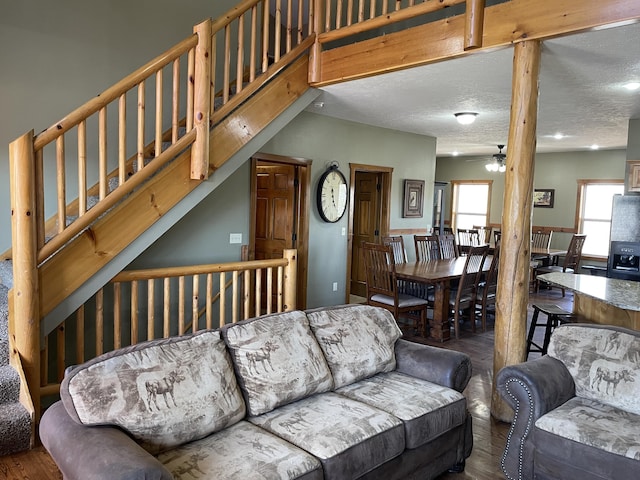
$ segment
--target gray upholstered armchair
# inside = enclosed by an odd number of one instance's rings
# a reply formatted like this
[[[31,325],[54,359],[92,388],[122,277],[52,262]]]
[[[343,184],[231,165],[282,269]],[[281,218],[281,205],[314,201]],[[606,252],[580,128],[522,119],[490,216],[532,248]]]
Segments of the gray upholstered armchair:
[[[497,390],[516,413],[509,432],[501,464],[507,479],[620,480],[640,478],[640,332],[615,327],[583,324],[567,324],[557,328],[553,333],[547,355],[531,361],[503,368],[497,375]]]

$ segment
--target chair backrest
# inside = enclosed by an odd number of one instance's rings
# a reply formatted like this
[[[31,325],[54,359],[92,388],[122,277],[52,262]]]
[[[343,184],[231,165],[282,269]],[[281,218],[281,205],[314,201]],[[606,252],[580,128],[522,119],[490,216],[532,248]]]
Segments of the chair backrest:
[[[489,245],[491,238],[492,226],[484,226],[480,225],[478,226],[474,225],[473,228],[474,229],[478,230],[479,234],[479,240],[480,244],[484,243]]]
[[[389,245],[382,245],[363,241],[362,246],[366,275],[367,300],[377,294],[389,296],[394,298],[397,305],[397,284],[395,270],[395,264],[393,261],[393,248]]]
[[[550,246],[552,234],[552,231],[534,231],[531,236],[532,240],[532,247],[548,249]]]
[[[483,292],[484,298],[492,296],[496,294],[497,286],[498,275],[499,255],[499,247],[495,247],[494,251],[489,269],[486,273],[484,277],[485,281],[485,286]]]
[[[479,278],[482,273],[484,264],[489,251],[489,245],[481,245],[479,246],[471,246],[467,255],[462,275],[458,287],[456,299],[456,304],[460,304],[463,299],[475,299],[474,292]]]
[[[430,261],[440,259],[441,257],[440,251],[439,236],[433,235],[414,235],[415,251],[417,261]]]
[[[382,241],[383,245],[391,245],[393,252],[393,256],[395,264],[407,263],[406,249],[405,251],[403,236],[386,236],[388,237],[383,237]]]
[[[478,229],[457,229],[457,240],[458,250],[460,254],[467,254],[471,246],[475,246],[480,245],[479,234]]]
[[[456,243],[454,234],[444,234],[439,236],[440,255],[442,259],[448,259],[455,258],[459,256],[458,249]]]
[[[494,239],[494,245],[498,247],[501,241],[501,230],[495,230],[493,231]]]
[[[563,271],[570,269],[576,271],[580,262],[582,251],[583,246],[586,239],[586,234],[574,234],[570,242],[563,264]]]

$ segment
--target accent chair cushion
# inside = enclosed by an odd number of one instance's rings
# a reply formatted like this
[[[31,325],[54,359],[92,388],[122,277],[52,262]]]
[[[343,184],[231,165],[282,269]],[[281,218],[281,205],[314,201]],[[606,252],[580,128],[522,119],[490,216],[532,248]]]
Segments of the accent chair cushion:
[[[640,332],[615,327],[609,328],[579,324],[569,324],[558,327],[554,330],[548,350],[549,355],[561,361],[566,367],[574,379],[577,396],[594,400],[640,415],[640,377],[637,372],[640,361]]]
[[[245,416],[245,405],[238,387],[227,351],[218,331],[201,331],[192,335],[146,342],[110,352],[69,370],[61,384],[61,397],[66,410],[73,419],[85,425],[116,425],[130,433],[145,449],[154,454],[203,437],[237,422]]]
[[[312,329],[325,356],[334,379],[335,388],[339,388],[375,374],[394,370],[396,366],[395,351],[395,342],[403,335],[391,313],[384,308],[365,305],[347,305],[342,307],[322,308],[308,311],[307,315]]]
[[[223,336],[231,353],[240,386],[245,396],[249,415],[259,415],[280,406],[314,394],[331,390],[333,386],[333,378],[320,348],[310,329],[307,317],[303,312],[295,311],[264,316],[227,326],[222,329]]]

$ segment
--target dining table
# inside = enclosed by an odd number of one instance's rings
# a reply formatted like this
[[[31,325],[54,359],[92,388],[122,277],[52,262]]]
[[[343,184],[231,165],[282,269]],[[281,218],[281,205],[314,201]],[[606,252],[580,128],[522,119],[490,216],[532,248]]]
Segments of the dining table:
[[[449,312],[449,297],[451,281],[462,277],[466,261],[465,255],[456,258],[402,263],[396,265],[396,275],[397,279],[433,285],[435,290],[434,309],[433,318],[429,320],[429,337],[435,341],[444,342],[450,339]],[[490,266],[492,257],[488,256],[483,265],[483,271],[487,271]]]

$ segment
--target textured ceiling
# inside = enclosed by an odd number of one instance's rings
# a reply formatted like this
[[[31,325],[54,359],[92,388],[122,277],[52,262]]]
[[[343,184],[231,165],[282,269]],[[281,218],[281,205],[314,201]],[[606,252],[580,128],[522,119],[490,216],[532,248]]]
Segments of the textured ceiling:
[[[473,54],[466,57],[363,79],[327,86],[317,101],[325,103],[323,108],[309,106],[308,111],[366,124],[437,137],[437,156],[450,156],[455,150],[461,155],[481,155],[497,153],[497,144],[506,144],[508,137],[513,57],[513,48]],[[640,81],[640,23],[579,34],[545,41],[542,49],[537,137],[537,152],[553,152],[587,150],[595,143],[602,149],[626,148],[628,123],[630,118],[640,118],[640,90],[630,92],[622,86],[629,81]],[[453,114],[462,111],[479,112],[475,124],[467,126],[458,125]],[[567,136],[560,140],[553,138],[557,132]]]

